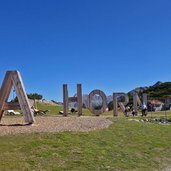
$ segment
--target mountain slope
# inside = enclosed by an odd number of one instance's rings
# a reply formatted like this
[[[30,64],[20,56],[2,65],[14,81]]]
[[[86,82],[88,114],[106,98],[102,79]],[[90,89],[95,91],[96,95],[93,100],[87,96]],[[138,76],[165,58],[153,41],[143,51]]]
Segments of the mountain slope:
[[[165,101],[165,96],[167,95],[171,95],[171,82],[165,82],[163,83],[158,84],[155,86],[151,86],[145,90],[144,89],[143,93],[147,93],[148,97],[148,99],[153,99],[158,100]]]

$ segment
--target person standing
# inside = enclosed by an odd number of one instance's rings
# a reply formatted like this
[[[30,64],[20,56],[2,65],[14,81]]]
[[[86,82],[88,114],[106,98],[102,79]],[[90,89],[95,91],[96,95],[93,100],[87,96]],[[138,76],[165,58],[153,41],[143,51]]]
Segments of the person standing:
[[[146,107],[145,103],[143,103],[142,108],[142,116],[147,116],[147,105]]]
[[[129,110],[128,107],[125,107],[125,113],[124,113],[126,118],[127,117],[129,116],[128,111]]]

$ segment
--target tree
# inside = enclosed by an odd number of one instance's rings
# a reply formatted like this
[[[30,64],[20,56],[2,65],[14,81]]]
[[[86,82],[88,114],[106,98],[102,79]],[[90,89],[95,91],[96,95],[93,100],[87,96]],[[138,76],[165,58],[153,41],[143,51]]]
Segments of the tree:
[[[40,94],[36,93],[29,93],[31,94],[27,94],[27,95],[29,99],[35,99],[40,100],[44,97]]]
[[[41,100],[43,97],[41,94],[35,93],[34,93],[27,94],[28,98],[31,99]],[[12,102],[18,102],[18,100],[17,96],[12,100],[10,101]]]

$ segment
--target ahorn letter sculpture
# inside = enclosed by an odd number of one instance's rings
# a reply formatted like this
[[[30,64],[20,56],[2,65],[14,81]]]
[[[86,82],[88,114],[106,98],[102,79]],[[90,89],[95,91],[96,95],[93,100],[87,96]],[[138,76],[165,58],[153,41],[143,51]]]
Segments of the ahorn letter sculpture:
[[[7,71],[0,90],[0,122],[5,110],[17,109],[21,109],[24,116],[24,118],[25,122],[31,124],[35,122],[33,113],[30,106],[27,95],[25,91],[24,85],[20,74],[18,71]],[[7,101],[9,97],[12,87],[13,85],[16,92],[16,94],[19,103],[8,103]]]
[[[97,90],[93,90],[88,96],[88,109],[91,110],[89,111],[97,116],[98,116],[103,113],[104,113],[106,108],[107,108],[107,99],[105,94],[103,91],[96,89]],[[78,110],[78,116],[82,115],[82,88],[81,84],[77,84],[77,97],[68,97],[68,91],[67,84],[64,84],[63,87],[63,101],[64,107],[63,105],[64,111],[63,116],[67,116],[68,114],[68,103],[73,102],[77,102]],[[113,116],[118,116],[118,107],[119,105],[123,113],[125,112],[125,107],[128,103],[129,102],[129,98],[127,94],[122,92],[117,92],[119,93],[113,93]],[[102,99],[102,105],[100,109],[98,110],[94,109],[92,102],[93,96],[95,95],[99,95]],[[136,113],[138,112],[138,106],[136,105],[140,105],[140,107],[142,103],[137,93],[135,92],[133,92],[133,106]],[[147,94],[143,94],[143,104],[144,102],[147,106]],[[125,99],[124,102],[119,102],[118,99],[119,97],[123,97]]]

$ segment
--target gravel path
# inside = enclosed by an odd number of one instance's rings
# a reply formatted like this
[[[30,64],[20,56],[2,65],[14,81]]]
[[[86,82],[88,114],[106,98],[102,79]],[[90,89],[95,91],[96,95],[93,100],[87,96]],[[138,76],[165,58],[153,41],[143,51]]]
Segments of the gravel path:
[[[42,132],[52,132],[71,131],[81,131],[79,132],[91,131],[93,130],[107,128],[113,122],[103,117],[97,117],[89,116],[91,117],[84,116],[78,117],[74,116],[62,117],[47,116],[47,117],[38,116],[34,119],[36,119],[36,123],[32,125],[26,125],[24,122],[23,117],[3,117],[0,123],[0,136],[7,135],[11,135],[23,133]]]

